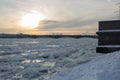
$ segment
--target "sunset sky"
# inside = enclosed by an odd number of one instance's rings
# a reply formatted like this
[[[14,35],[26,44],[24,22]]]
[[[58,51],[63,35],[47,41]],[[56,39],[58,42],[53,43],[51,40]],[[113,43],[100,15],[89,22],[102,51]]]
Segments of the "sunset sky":
[[[118,10],[118,6],[115,4],[120,3],[120,1],[118,0],[0,0],[0,33],[16,33],[35,34],[50,34],[54,33],[73,34],[95,34],[96,30],[97,32],[98,25],[98,21],[107,20],[111,20],[118,19],[118,15],[119,16],[117,12]]]

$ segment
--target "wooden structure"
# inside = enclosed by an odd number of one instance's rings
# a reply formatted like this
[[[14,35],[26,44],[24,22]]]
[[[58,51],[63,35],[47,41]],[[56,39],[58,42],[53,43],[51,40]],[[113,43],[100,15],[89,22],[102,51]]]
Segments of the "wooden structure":
[[[114,20],[112,21],[100,21],[99,24],[99,31],[97,32],[98,36],[98,47],[96,48],[96,52],[102,53],[106,53],[113,52],[119,50],[120,50],[120,20]]]

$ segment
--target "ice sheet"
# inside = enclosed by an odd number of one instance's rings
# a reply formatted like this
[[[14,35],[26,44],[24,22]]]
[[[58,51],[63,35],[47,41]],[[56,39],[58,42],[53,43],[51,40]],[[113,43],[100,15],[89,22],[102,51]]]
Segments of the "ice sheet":
[[[61,75],[67,74],[75,67],[83,63],[89,62],[91,60],[96,56],[95,49],[97,45],[97,39],[89,38],[82,38],[78,39],[70,38],[58,38],[60,39],[44,38],[32,39],[28,38],[20,39],[11,39],[7,38],[9,39],[0,39],[0,80],[48,80],[53,76],[62,72],[65,72]]]

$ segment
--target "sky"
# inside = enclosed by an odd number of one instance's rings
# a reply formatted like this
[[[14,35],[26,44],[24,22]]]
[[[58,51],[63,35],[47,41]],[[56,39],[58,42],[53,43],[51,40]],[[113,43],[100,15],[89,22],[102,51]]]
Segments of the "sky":
[[[0,33],[10,33],[14,34],[18,33],[33,34],[51,34],[55,33],[70,34],[95,34],[98,29],[98,22],[100,21],[113,20],[118,19],[119,14],[117,11],[119,10],[118,7],[117,3],[120,3],[120,1],[118,0],[0,0]]]

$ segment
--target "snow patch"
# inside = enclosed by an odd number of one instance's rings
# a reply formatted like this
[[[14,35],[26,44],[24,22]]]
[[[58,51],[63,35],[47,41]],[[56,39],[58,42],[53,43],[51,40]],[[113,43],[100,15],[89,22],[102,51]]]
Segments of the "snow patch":
[[[99,55],[98,53],[98,56],[96,58],[91,61],[88,62],[88,63],[77,65],[79,66],[74,67],[72,71],[70,71],[67,75],[63,76],[65,75],[60,75],[65,73],[59,73],[58,75],[51,79],[49,80],[120,80],[120,75],[119,77],[120,73],[120,61],[119,63],[120,59],[120,52],[115,52],[113,53],[107,54],[103,54]]]

